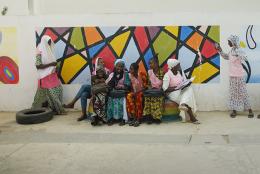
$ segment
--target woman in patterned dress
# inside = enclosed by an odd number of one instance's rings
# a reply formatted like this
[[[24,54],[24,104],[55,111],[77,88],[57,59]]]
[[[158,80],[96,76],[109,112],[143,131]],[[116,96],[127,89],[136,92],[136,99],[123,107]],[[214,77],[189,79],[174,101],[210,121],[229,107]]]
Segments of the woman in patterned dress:
[[[154,122],[160,125],[162,116],[163,104],[164,96],[145,96],[144,99],[144,105],[143,114],[146,118],[148,124],[150,124]],[[148,77],[147,75],[148,87],[150,89],[161,89],[162,87],[164,73],[162,69],[158,67],[160,66],[159,65],[157,57],[150,59],[149,64],[150,62],[150,70],[148,70]]]
[[[36,65],[38,76],[38,87],[32,106],[32,108],[38,108],[43,106],[43,104],[47,102],[48,106],[57,114],[59,115],[61,114],[65,114],[65,111],[62,105],[62,87],[59,79],[58,78],[56,71],[56,66],[57,64],[56,59],[54,55],[54,44],[52,40],[49,36],[45,35],[42,38],[40,43],[37,49],[38,52],[36,56]]]
[[[234,35],[231,35],[228,39],[228,44],[231,48],[231,51],[227,54],[223,52],[221,47],[218,45],[216,45],[216,48],[224,59],[229,60],[229,67],[230,85],[229,92],[230,90],[229,103],[229,107],[232,111],[230,115],[232,118],[236,117],[237,113],[237,111],[241,111],[248,110],[249,114],[248,113],[248,118],[253,118],[254,116],[249,100],[249,96],[246,88],[246,84],[244,74],[244,70],[242,65],[242,61],[246,60],[246,56],[244,52],[241,50],[240,45],[239,37]]]
[[[108,96],[107,107],[107,115],[108,125],[112,125],[115,121],[119,121],[120,122],[119,126],[125,125],[125,121],[128,119],[126,109],[126,101],[125,92],[121,93],[125,96],[116,96],[111,94],[113,93],[117,93],[115,92],[124,90],[123,91],[127,92],[129,90],[130,86],[130,81],[128,73],[125,69],[125,64],[124,60],[120,59],[117,59],[114,64],[115,66],[114,70],[109,76],[106,82],[109,86],[111,90]]]
[[[96,69],[96,72],[94,76],[93,75],[91,80],[92,82],[92,93],[93,109],[94,113],[92,116],[91,125],[95,126],[101,123],[105,123],[107,122],[106,113],[106,102],[108,90],[107,86],[105,83],[106,80],[108,76],[107,75],[104,68],[100,67]],[[95,87],[99,87],[99,91],[95,90]]]
[[[142,117],[143,111],[143,90],[147,85],[146,81],[147,82],[146,76],[143,72],[139,72],[138,74],[139,67],[137,63],[132,63],[130,67],[130,71],[129,75],[131,82],[131,92],[128,93],[126,98],[127,106],[127,110],[129,117],[129,125],[132,126],[136,127],[139,126]]]

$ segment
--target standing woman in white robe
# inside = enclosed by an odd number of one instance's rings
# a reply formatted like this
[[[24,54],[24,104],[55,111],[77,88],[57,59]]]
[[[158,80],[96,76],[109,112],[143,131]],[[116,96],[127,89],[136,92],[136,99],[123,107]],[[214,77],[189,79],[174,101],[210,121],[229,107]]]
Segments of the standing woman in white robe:
[[[35,95],[33,105],[32,103],[32,108],[37,108],[42,107],[47,101],[49,107],[57,114],[59,115],[63,114],[67,114],[66,113],[62,105],[62,93],[63,89],[62,88],[61,83],[56,72],[56,67],[57,63],[56,59],[54,55],[54,44],[52,40],[49,36],[45,35],[42,38],[40,43],[37,49],[36,62],[35,64],[37,69],[38,77],[38,86],[37,91]]]
[[[185,111],[186,118],[185,119],[184,117],[185,121],[191,120],[190,121],[195,124],[199,124],[200,123],[195,117],[195,113],[197,109],[194,95],[192,87],[190,86],[191,82],[183,86],[182,85],[183,83],[187,81],[185,75],[181,70],[179,61],[175,59],[169,59],[167,62],[168,68],[168,72],[164,75],[163,82],[163,87],[162,85],[163,90],[167,93],[167,97],[172,101],[178,104],[179,104],[179,109],[183,111]]]

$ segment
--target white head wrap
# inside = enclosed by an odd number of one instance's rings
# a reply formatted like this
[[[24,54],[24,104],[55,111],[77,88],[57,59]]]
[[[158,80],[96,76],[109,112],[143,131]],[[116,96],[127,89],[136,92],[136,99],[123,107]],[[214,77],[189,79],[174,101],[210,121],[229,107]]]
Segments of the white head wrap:
[[[93,75],[96,75],[96,71],[100,68],[104,68],[102,65],[102,67],[99,65],[98,64],[99,60],[103,58],[99,57],[97,57],[95,61],[95,65],[93,73]]]
[[[168,59],[167,63],[168,67],[168,69],[171,69],[181,63],[176,59]]]
[[[38,50],[41,55],[41,58],[42,64],[48,64],[54,62],[56,62],[56,59],[54,53],[54,44],[50,36],[46,35],[44,35],[41,39],[41,41],[38,47]],[[54,72],[56,67],[54,66],[49,67],[44,69],[38,69],[39,79],[43,78],[53,73]],[[51,40],[51,45],[48,44],[49,40]]]
[[[235,35],[231,35],[231,37],[230,35],[228,39],[232,44],[233,46],[231,47],[239,48],[240,46],[240,44],[239,37]]]
[[[125,61],[122,59],[117,59],[114,64],[115,67],[118,63],[122,63],[125,67]]]
[[[240,42],[239,37],[235,35],[231,35],[228,39],[232,44],[231,55],[238,57],[243,60],[247,60],[247,57],[245,53],[241,48],[240,46]]]

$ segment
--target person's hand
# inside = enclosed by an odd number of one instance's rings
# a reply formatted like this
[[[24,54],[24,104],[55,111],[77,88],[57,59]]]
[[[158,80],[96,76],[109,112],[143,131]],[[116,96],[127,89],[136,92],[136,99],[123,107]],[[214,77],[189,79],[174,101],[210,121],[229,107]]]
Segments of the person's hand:
[[[215,43],[215,49],[219,51],[222,51],[222,49],[218,43]]]

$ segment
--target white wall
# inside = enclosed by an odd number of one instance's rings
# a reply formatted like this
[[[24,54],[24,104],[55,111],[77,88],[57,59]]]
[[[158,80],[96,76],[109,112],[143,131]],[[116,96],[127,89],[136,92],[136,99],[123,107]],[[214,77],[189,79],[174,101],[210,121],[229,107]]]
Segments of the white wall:
[[[29,13],[28,2],[30,1],[26,0],[0,0],[0,10],[1,12],[4,7],[8,7],[8,10],[6,14],[7,16],[20,15],[28,15]]]
[[[0,111],[15,111],[30,107],[36,90],[36,83],[37,79],[36,70],[34,65],[35,51],[35,28],[38,27],[50,26],[54,27],[77,26],[94,26],[92,25],[103,26],[140,25],[220,25],[221,37],[221,42],[224,50],[228,50],[226,39],[232,32],[232,28],[243,25],[247,25],[251,24],[260,25],[260,12],[253,12],[256,7],[250,12],[241,13],[236,11],[230,12],[215,13],[205,12],[180,12],[180,11],[168,13],[140,13],[136,13],[132,11],[132,14],[123,13],[125,14],[112,14],[97,14],[61,15],[54,14],[50,15],[26,16],[10,16],[0,17],[0,26],[13,26],[17,27],[18,35],[18,50],[19,68],[20,80],[18,85],[0,85]],[[225,110],[227,109],[226,105],[228,97],[228,66],[227,62],[221,60],[221,82],[218,84],[212,84],[194,85],[198,106],[199,110]],[[253,109],[260,107],[260,89],[258,84],[248,84],[248,90],[251,98]],[[64,85],[64,102],[67,103],[75,94],[80,86],[81,85]],[[151,11],[152,7],[147,11]],[[48,9],[52,12],[52,8]],[[89,7],[85,9],[92,9]]]
[[[47,15],[52,14],[91,14],[95,13],[108,14],[130,14],[137,13],[141,14],[152,13],[165,13],[188,12],[194,12],[213,13],[228,12],[232,11],[245,13],[246,12],[258,12],[260,9],[259,0],[122,0],[105,0],[101,1],[85,0],[34,0],[35,6],[38,8],[35,10],[35,14],[43,14]]]

